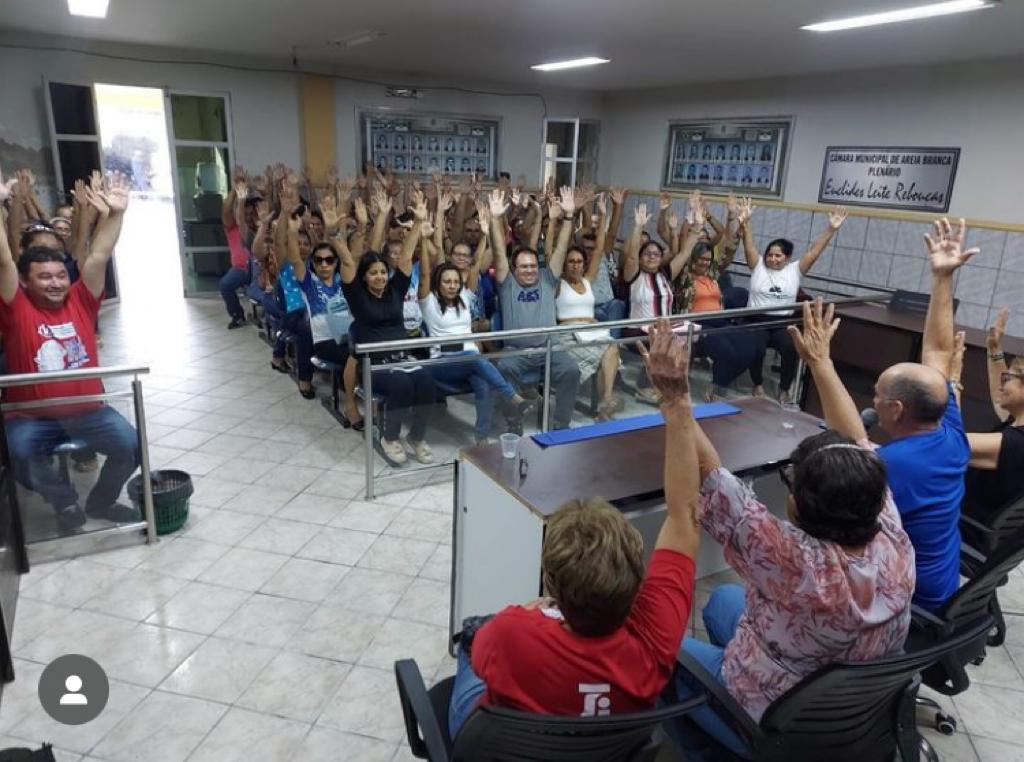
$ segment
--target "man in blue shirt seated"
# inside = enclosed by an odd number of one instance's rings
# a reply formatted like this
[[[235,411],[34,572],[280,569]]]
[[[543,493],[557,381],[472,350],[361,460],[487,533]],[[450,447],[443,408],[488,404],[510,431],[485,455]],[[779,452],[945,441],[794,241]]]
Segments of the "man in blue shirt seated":
[[[876,383],[873,403],[879,417],[879,423],[892,439],[878,451],[886,463],[893,497],[916,554],[917,583],[913,603],[931,611],[939,608],[959,589],[960,507],[964,492],[964,477],[970,453],[956,394],[960,379],[950,379],[954,347],[953,294],[954,272],[979,251],[963,249],[966,228],[962,219],[955,229],[944,219],[936,222],[933,234],[925,236],[932,274],[932,291],[924,329],[921,363],[898,363],[881,374]]]

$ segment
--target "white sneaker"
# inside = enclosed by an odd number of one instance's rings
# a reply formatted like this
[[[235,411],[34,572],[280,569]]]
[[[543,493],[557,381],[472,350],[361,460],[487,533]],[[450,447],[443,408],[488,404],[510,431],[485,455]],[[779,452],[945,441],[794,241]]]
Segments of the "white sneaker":
[[[387,459],[398,465],[404,464],[407,459],[404,447],[401,442],[397,440],[391,441],[381,439],[380,444],[381,448]]]
[[[636,388],[635,397],[638,401],[653,405],[659,405],[661,400],[660,394],[652,387],[646,387],[642,388]]]
[[[415,443],[411,440],[406,439],[405,444],[405,448],[408,453],[419,462],[423,464],[432,464],[434,460],[430,447],[422,440]]]

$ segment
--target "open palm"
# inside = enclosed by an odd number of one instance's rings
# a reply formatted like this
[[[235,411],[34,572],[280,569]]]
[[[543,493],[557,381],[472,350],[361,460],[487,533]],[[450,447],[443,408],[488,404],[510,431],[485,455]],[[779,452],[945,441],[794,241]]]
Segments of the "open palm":
[[[951,273],[963,265],[981,251],[977,248],[963,250],[966,236],[966,222],[961,218],[956,229],[951,225],[948,219],[944,218],[935,222],[933,235],[925,234],[924,238],[929,251],[932,273]]]

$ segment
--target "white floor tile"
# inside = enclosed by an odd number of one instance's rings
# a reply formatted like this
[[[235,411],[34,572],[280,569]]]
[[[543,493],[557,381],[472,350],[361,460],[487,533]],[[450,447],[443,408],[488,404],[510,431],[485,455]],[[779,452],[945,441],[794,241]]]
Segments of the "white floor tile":
[[[358,562],[358,566],[377,570],[388,571],[414,576],[418,574],[437,547],[437,543],[382,535],[378,537]]]
[[[198,577],[198,581],[246,590],[254,592],[262,587],[283,565],[287,559],[285,556],[237,547],[231,549]]]
[[[260,591],[266,594],[318,603],[323,602],[344,576],[350,571],[351,567],[298,558],[290,558],[275,574],[268,582],[264,584]]]
[[[334,762],[339,759],[339,750],[344,749],[346,758],[363,762],[389,762],[393,757],[394,744],[354,734],[341,732],[318,726],[313,728],[294,757],[296,762]]]
[[[404,725],[397,693],[393,669],[382,670],[356,666],[348,674],[341,685],[324,710],[317,722],[317,726],[358,733],[396,744],[404,737]]]
[[[328,596],[324,602],[328,605],[383,616],[390,615],[414,579],[410,576],[389,572],[355,568],[348,573]]]
[[[210,637],[159,685],[161,690],[224,703],[234,703],[275,655],[275,649],[214,637]]]
[[[212,634],[251,596],[250,592],[196,582],[187,582],[186,586],[155,612],[146,619],[147,623],[203,634]]]
[[[240,706],[264,713],[306,722],[313,722],[319,717],[328,700],[332,698],[351,668],[350,664],[286,651],[278,654],[256,678],[236,703]]]
[[[310,728],[307,724],[236,708],[229,711],[189,758],[189,762],[277,762],[289,760],[304,740]]]
[[[255,594],[233,613],[215,633],[219,637],[255,644],[279,648],[287,644],[316,608],[315,604],[307,602],[261,594]]]
[[[319,529],[317,525],[294,521],[289,521],[272,517],[266,520],[238,544],[243,547],[291,556],[296,553],[318,533]]]
[[[337,528],[323,527],[297,553],[297,557],[350,566],[356,565],[378,537],[374,534]]]

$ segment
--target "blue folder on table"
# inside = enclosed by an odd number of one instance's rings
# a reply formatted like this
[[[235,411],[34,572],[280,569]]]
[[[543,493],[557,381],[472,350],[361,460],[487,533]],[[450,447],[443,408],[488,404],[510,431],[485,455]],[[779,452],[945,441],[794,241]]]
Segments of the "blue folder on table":
[[[660,412],[647,415],[608,421],[572,429],[565,429],[532,435],[532,440],[542,447],[547,447],[593,439],[611,435],[662,426],[665,422]],[[694,417],[698,420],[742,413],[741,409],[723,402],[713,402],[699,405],[694,408]]]

